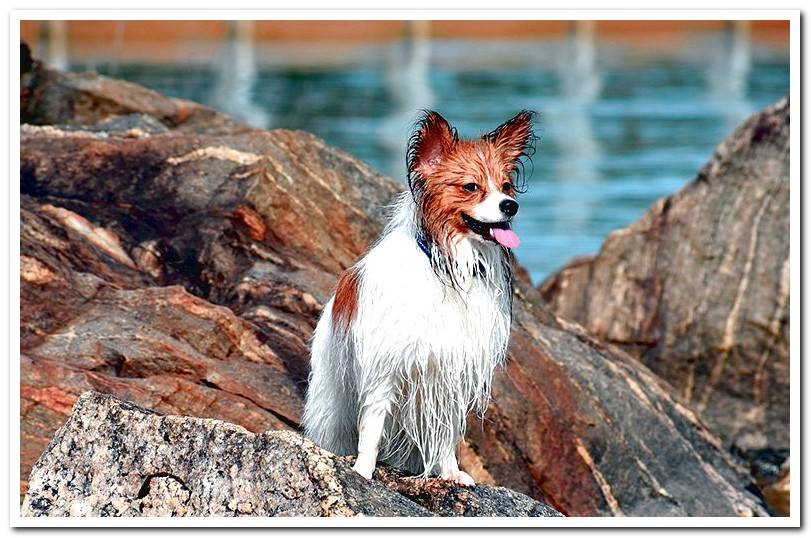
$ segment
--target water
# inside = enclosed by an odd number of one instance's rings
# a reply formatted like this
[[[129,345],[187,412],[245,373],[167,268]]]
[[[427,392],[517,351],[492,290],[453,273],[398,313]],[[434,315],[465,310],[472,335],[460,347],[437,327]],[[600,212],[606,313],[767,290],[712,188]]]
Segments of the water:
[[[227,43],[210,63],[160,65],[72,62],[72,70],[90,69],[145,85],[168,95],[190,99],[226,111],[259,127],[309,130],[403,182],[405,144],[419,108],[436,108],[467,137],[488,131],[524,107],[539,111],[539,140],[516,228],[523,242],[515,252],[537,283],[575,256],[596,253],[607,234],[636,220],[656,199],[679,190],[709,158],[713,149],[744,118],[787,94],[789,85],[788,50],[750,43],[745,35],[719,32],[677,47],[630,47],[596,41],[592,36],[575,36],[557,41],[509,42],[420,41],[368,46],[352,53],[331,52],[328,59],[320,59],[318,47],[295,46],[253,47],[244,43]]]

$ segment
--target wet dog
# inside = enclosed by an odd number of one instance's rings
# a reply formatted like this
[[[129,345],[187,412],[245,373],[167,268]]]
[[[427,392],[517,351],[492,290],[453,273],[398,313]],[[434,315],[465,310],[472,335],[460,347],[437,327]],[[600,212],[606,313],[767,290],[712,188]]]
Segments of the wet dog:
[[[457,447],[465,432],[466,418],[470,411],[484,412],[489,401],[491,380],[495,369],[505,360],[511,321],[512,276],[510,269],[511,250],[520,244],[511,224],[517,213],[516,185],[522,160],[533,146],[532,113],[525,110],[481,138],[463,140],[449,123],[435,111],[423,114],[408,144],[408,191],[398,195],[386,230],[369,252],[340,278],[335,295],[329,300],[317,325],[312,345],[311,369],[303,422],[306,434],[324,448],[341,455],[357,454],[354,470],[370,479],[378,460],[422,476],[434,474],[470,486],[474,480],[457,466]]]

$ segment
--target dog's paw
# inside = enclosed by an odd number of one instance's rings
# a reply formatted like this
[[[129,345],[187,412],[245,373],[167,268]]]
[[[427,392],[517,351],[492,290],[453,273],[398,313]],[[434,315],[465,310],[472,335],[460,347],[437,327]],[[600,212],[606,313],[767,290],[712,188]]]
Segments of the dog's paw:
[[[375,462],[364,459],[359,458],[353,466],[352,469],[356,472],[362,476],[367,479],[371,479],[375,468]]]
[[[459,485],[466,486],[474,486],[475,482],[473,478],[467,473],[463,471],[459,470],[446,472],[441,474],[441,478],[454,482]]]

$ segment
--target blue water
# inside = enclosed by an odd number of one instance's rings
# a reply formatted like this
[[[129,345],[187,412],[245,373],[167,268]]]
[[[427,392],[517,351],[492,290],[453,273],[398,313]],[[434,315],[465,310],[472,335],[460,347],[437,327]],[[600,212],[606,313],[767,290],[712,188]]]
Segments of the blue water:
[[[487,132],[524,107],[539,111],[537,152],[529,169],[532,173],[515,228],[523,242],[515,253],[537,283],[575,256],[595,253],[608,233],[633,222],[658,198],[680,189],[710,157],[714,148],[743,119],[789,92],[788,51],[737,41],[728,35],[715,35],[683,50],[661,52],[629,49],[607,43],[539,42],[501,43],[429,42],[427,56],[402,44],[370,47],[362,58],[328,63],[300,62],[287,50],[264,49],[251,69],[234,70],[228,49],[209,64],[161,65],[73,62],[71,69],[90,69],[137,82],[169,95],[190,99],[224,110],[260,127],[309,130],[401,181],[404,177],[404,146],[419,108],[436,108],[467,137]]]

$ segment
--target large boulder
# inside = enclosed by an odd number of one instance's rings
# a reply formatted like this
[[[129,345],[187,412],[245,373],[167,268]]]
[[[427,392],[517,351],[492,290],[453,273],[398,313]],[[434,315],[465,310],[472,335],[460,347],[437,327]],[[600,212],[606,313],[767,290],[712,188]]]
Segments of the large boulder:
[[[728,447],[771,465],[776,472],[789,447],[789,154],[790,105],[787,97],[746,121],[718,147],[707,165],[681,191],[658,201],[640,220],[609,235],[596,256],[574,261],[544,282],[540,290],[554,312],[578,323],[600,339],[626,349],[671,384],[723,440]]]
[[[308,343],[314,324],[340,273],[358,258],[382,229],[384,204],[403,187],[306,132],[238,130],[213,135],[179,129],[151,115],[106,117],[104,125],[23,126],[21,158],[22,219],[21,272],[23,478],[83,390],[96,389],[160,412],[230,420],[253,432],[298,427],[308,368]],[[509,360],[494,382],[494,399],[483,423],[471,418],[468,441],[462,450],[462,466],[480,482],[505,486],[547,502],[569,515],[767,515],[749,475],[672,390],[629,354],[589,336],[581,327],[553,314],[526,278],[519,278],[515,298],[515,320]]]
[[[239,426],[216,420],[174,416],[164,416],[102,394],[90,392],[81,395],[68,421],[58,432],[34,468],[21,512],[23,516],[443,516],[561,516],[559,512],[524,495],[500,487],[482,486],[463,488],[439,479],[425,481],[406,478],[382,468],[382,480],[369,482],[351,469],[351,462],[318,448],[314,443],[291,431],[269,431],[256,435]]]

